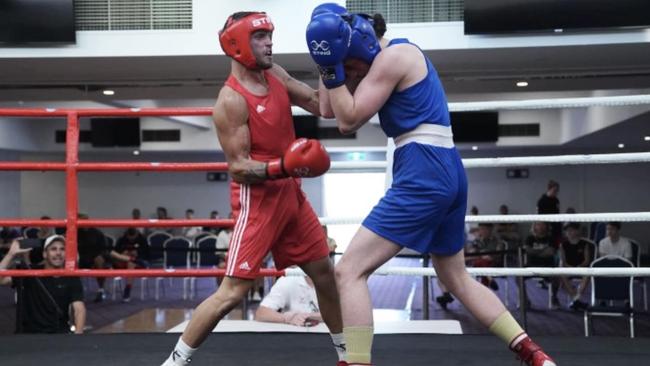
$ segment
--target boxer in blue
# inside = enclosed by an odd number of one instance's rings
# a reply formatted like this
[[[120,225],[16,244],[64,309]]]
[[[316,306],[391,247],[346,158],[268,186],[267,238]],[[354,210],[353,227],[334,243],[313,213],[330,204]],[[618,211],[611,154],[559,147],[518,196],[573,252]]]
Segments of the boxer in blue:
[[[381,127],[388,137],[394,138],[395,145],[392,186],[365,219],[336,268],[337,283],[340,293],[349,365],[370,365],[373,329],[372,308],[367,282],[368,276],[405,247],[434,255],[434,266],[440,279],[477,319],[508,344],[521,360],[530,366],[556,366],[555,362],[531,340],[497,297],[488,289],[471,278],[466,271],[463,251],[464,235],[464,218],[467,200],[467,180],[459,154],[454,146],[446,97],[435,68],[419,48],[405,39],[377,40],[369,17],[362,14],[352,14],[338,4],[326,3],[315,8],[306,32],[306,38],[310,53],[321,73],[320,107],[322,116],[335,117],[341,133],[352,133],[365,124],[374,114],[379,113]]]

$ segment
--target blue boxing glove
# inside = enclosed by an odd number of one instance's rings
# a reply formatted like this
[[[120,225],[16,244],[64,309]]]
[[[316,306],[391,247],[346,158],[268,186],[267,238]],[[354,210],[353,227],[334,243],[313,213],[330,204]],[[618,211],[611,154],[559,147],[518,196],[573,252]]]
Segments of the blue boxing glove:
[[[336,3],[323,3],[314,8],[311,15],[312,20],[316,16],[320,14],[327,13],[334,13],[343,16],[350,16],[346,8]]]
[[[306,30],[306,39],[310,52],[311,57],[318,66],[324,86],[329,89],[338,87],[345,83],[345,74],[343,62],[347,55],[351,38],[351,26],[340,15],[329,12],[324,12],[313,17]]]

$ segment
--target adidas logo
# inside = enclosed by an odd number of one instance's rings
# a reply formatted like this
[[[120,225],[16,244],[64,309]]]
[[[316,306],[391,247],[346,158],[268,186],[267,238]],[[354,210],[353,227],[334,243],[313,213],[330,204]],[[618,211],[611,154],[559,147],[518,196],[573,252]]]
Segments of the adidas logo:
[[[265,111],[266,108],[265,107],[261,105],[257,105],[256,109],[257,113],[261,113],[261,112]]]
[[[186,359],[183,358],[177,350],[174,350],[172,353],[172,360],[175,364],[178,359],[184,365],[190,365],[188,364],[192,361],[191,360],[190,358]]]
[[[240,265],[239,268],[239,269],[243,270],[250,271],[251,269],[247,261],[246,261]]]

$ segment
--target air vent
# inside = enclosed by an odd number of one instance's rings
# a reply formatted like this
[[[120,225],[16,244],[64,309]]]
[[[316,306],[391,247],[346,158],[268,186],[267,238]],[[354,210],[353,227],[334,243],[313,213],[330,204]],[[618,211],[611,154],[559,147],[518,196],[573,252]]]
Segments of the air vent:
[[[381,13],[388,23],[438,22],[462,21],[464,16],[464,0],[424,0],[412,1],[378,0],[349,0],[345,3],[348,10],[355,13],[359,12],[368,14]]]
[[[169,130],[142,130],[142,142],[181,142],[181,131],[177,129],[171,129]]]
[[[540,136],[540,123],[533,123],[531,124],[503,124],[499,125],[499,137],[523,137]]]
[[[158,30],[181,29],[192,29],[192,0],[75,0],[75,17],[76,31],[109,31],[132,30]]]
[[[91,140],[92,134],[90,130],[80,130],[79,139],[79,143],[91,143]],[[56,130],[55,133],[55,143],[59,144],[63,144],[66,143],[67,138],[66,137],[66,130]]]

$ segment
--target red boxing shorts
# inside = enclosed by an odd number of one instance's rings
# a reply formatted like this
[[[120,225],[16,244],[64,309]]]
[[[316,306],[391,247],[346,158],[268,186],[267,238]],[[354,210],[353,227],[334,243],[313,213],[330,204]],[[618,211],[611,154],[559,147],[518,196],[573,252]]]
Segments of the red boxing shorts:
[[[300,188],[299,181],[292,179],[282,179],[253,185],[243,184],[232,184],[232,207],[236,222],[230,241],[225,275],[238,278],[254,279],[259,271],[265,256],[271,250],[276,268],[283,269],[295,264],[299,265],[328,257],[329,252],[326,242],[326,236],[313,209]]]

